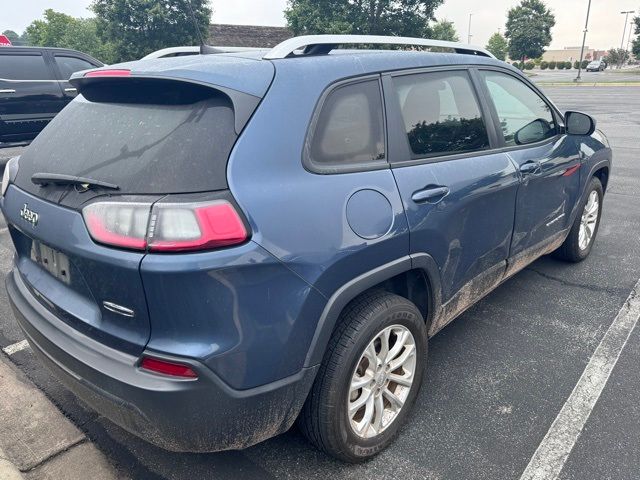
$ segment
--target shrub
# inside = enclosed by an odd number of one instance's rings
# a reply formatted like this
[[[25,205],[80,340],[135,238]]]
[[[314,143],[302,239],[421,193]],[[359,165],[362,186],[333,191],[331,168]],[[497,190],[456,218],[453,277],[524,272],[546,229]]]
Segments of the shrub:
[[[531,70],[535,67],[535,63],[532,61],[528,61],[524,66],[526,70]]]
[[[548,63],[548,67],[550,70],[554,70],[556,68],[557,64],[555,61],[552,61]]]
[[[572,63],[570,61],[566,61],[568,62],[565,62],[565,69],[566,69],[570,70],[572,67]]]
[[[549,62],[545,61],[542,61],[540,64],[540,69],[542,70],[546,70],[549,66]]]
[[[573,68],[576,69],[578,69],[580,67],[580,63],[579,61],[575,61],[573,64]]]
[[[560,70],[564,70],[566,65],[565,62],[557,62],[556,67]]]
[[[582,69],[586,69],[586,68],[590,62],[587,60],[583,60],[582,63]]]

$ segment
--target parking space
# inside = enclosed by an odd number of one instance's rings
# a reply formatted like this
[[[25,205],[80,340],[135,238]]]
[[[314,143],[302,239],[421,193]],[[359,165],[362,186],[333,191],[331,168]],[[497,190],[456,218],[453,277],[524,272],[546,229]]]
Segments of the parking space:
[[[242,479],[296,478],[315,479],[397,478],[410,479],[519,479],[579,380],[586,366],[640,277],[640,87],[555,87],[544,89],[561,109],[580,110],[594,115],[614,148],[614,171],[608,188],[598,240],[588,260],[578,265],[570,265],[545,257],[515,276],[442,331],[431,341],[427,377],[410,420],[395,443],[378,457],[363,465],[345,465],[334,461],[312,449],[296,429],[244,451],[209,454],[180,454],[165,452],[129,434],[83,406],[39,365],[29,348],[13,353],[10,357],[108,457],[124,475],[137,479],[191,479],[195,478]],[[640,408],[636,399],[640,384],[640,332],[635,328],[560,475],[563,480],[610,478],[636,480],[640,469]],[[24,339],[11,316],[4,288],[0,290],[0,348]],[[10,270],[12,253],[5,224],[0,225],[0,267],[3,277]],[[212,404],[210,415],[221,415]]]

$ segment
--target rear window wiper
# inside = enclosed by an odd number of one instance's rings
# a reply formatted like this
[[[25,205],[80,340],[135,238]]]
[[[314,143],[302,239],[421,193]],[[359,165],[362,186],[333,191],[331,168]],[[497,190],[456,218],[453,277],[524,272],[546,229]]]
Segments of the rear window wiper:
[[[83,186],[86,188],[93,186],[109,189],[118,190],[120,186],[103,181],[87,178],[64,174],[48,173],[36,173],[32,175],[31,180],[35,185],[45,186],[49,184],[70,185],[78,185]]]

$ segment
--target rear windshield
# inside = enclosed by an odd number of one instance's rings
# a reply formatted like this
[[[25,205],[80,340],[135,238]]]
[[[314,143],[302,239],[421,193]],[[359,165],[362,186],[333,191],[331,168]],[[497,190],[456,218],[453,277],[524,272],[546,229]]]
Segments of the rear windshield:
[[[90,178],[118,185],[122,193],[144,194],[201,192],[227,188],[226,175],[226,162],[236,139],[233,105],[227,96],[213,89],[174,82],[134,85],[115,82],[108,86],[100,85],[84,90],[42,131],[22,156],[16,183],[27,190],[34,190],[28,186],[33,173],[58,173]]]

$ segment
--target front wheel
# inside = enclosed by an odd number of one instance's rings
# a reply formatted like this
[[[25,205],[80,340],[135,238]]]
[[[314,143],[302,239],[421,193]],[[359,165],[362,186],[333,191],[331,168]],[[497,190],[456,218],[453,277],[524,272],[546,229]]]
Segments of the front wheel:
[[[385,292],[374,292],[362,296],[346,308],[333,335],[314,385],[298,420],[299,427],[308,439],[319,449],[341,460],[354,463],[366,460],[376,455],[390,444],[407,417],[421,386],[427,351],[427,334],[424,319],[414,304],[403,297]]]
[[[599,227],[601,216],[603,201],[603,190],[601,182],[597,177],[593,177],[588,186],[586,198],[581,202],[581,207],[568,236],[564,243],[555,253],[558,258],[572,262],[579,262],[587,258],[593,246]]]

